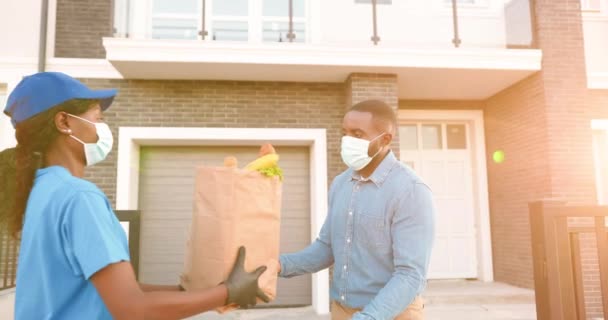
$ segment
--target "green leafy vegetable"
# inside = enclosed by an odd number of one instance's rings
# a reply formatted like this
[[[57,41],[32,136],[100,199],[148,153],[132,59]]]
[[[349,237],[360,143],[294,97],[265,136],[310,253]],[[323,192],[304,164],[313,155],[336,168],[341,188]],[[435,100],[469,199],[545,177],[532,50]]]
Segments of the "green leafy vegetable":
[[[259,171],[259,172],[268,177],[272,177],[277,176],[279,177],[280,181],[283,181],[283,172],[281,168],[277,166],[273,166],[271,167],[257,170]]]

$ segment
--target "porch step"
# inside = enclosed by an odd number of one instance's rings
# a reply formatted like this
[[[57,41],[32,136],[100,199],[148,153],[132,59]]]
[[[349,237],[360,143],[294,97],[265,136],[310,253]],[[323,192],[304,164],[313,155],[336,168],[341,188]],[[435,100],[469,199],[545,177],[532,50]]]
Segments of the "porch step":
[[[435,280],[428,283],[427,289],[423,295],[426,306],[435,305],[446,305],[455,304],[459,305],[470,304],[480,305],[497,304],[503,305],[514,304],[535,304],[535,300],[534,291],[530,289],[520,288],[497,282],[487,282],[460,280]]]

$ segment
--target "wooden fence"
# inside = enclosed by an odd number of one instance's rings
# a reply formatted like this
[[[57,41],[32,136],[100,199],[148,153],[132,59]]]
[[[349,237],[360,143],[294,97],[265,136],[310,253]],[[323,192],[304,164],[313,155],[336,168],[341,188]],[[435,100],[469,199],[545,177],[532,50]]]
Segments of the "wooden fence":
[[[604,318],[608,317],[608,239],[606,219],[608,215],[608,206],[567,206],[562,203],[546,201],[530,203],[531,239],[532,243],[537,316],[538,320],[586,320],[586,316],[580,238],[581,234],[595,234],[599,264],[601,289]]]

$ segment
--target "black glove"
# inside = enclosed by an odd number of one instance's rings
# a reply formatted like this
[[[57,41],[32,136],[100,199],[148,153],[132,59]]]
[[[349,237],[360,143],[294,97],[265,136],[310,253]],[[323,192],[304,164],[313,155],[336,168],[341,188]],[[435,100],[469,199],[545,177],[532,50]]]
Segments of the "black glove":
[[[242,308],[249,308],[256,305],[258,297],[267,303],[271,300],[262,292],[258,285],[258,279],[267,268],[266,266],[259,267],[254,272],[250,273],[246,272],[244,268],[244,264],[246,255],[246,250],[244,246],[241,246],[238,251],[238,255],[233,268],[225,284],[228,290],[228,296],[226,304],[236,304]]]

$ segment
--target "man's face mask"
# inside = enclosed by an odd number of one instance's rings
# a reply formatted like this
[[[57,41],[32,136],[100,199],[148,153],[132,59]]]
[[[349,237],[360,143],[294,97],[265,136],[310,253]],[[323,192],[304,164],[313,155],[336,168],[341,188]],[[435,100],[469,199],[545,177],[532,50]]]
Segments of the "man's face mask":
[[[95,123],[77,116],[71,114],[67,114],[70,116],[79,119],[95,126],[98,139],[96,143],[85,143],[80,139],[72,135],[70,137],[83,144],[86,161],[87,166],[91,166],[100,162],[104,160],[110,152],[112,148],[113,144],[113,138],[112,133],[108,125],[104,123]]]
[[[341,150],[341,154],[343,162],[348,166],[354,170],[358,171],[366,167],[380,152],[381,148],[371,157],[368,155],[369,145],[375,140],[381,137],[387,133],[382,133],[370,141],[349,136],[344,136],[342,139]]]

